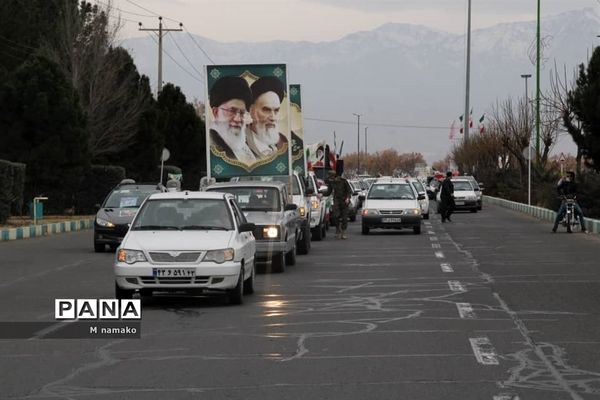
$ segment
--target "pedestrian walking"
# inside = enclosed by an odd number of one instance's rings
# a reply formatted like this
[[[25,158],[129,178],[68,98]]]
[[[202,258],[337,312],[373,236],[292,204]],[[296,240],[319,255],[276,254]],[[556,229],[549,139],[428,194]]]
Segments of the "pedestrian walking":
[[[328,170],[329,178],[327,182],[328,189],[325,195],[328,196],[333,192],[333,204],[332,211],[333,221],[336,227],[336,239],[347,239],[346,233],[348,221],[348,214],[351,196],[353,192],[347,180],[341,176],[338,176],[334,170]]]
[[[439,210],[441,215],[441,219],[442,223],[447,221],[451,222],[450,217],[455,207],[454,196],[454,186],[451,180],[452,172],[448,171],[444,180],[441,185],[440,199]]]

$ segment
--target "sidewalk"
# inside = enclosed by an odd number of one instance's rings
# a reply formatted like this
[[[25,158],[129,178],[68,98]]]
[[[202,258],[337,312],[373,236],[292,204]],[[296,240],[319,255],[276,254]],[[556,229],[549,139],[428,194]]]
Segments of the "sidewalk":
[[[11,217],[5,225],[0,226],[0,242],[4,241],[25,239],[43,236],[92,228],[94,219],[94,215],[84,215],[82,216],[46,216],[34,226],[32,219],[21,217]]]

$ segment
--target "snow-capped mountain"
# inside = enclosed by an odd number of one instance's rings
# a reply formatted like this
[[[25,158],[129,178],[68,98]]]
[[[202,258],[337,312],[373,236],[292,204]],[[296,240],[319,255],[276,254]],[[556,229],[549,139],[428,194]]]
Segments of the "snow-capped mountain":
[[[163,80],[180,86],[189,99],[205,99],[204,65],[212,63],[201,51],[200,46],[216,64],[235,64],[284,62],[288,64],[290,82],[302,84],[306,140],[310,142],[325,139],[331,140],[333,130],[345,143],[345,151],[355,151],[357,144],[357,127],[352,113],[362,113],[361,130],[368,125],[369,151],[393,147],[401,151],[420,151],[431,161],[442,158],[453,143],[448,140],[449,125],[464,112],[465,52],[465,36],[440,31],[426,27],[406,24],[387,24],[373,30],[353,33],[335,41],[323,42],[301,42],[279,41],[255,43],[223,43],[185,33],[172,33],[165,38]],[[524,82],[520,74],[531,73],[535,78],[535,68],[530,59],[530,53],[535,50],[536,22],[532,21],[501,24],[472,32],[471,77],[471,102],[475,121],[497,100],[524,95]],[[565,64],[570,72],[579,64],[586,61],[594,46],[599,43],[596,35],[600,33],[600,17],[591,9],[583,9],[545,18],[542,22],[542,35],[546,44],[543,55],[542,90],[555,63],[562,69]],[[123,46],[131,50],[139,70],[156,81],[157,44],[151,37],[124,40]],[[529,93],[533,97],[534,79],[529,81]],[[346,123],[330,123],[313,119],[346,121]],[[424,126],[433,128],[409,128],[400,126]]]

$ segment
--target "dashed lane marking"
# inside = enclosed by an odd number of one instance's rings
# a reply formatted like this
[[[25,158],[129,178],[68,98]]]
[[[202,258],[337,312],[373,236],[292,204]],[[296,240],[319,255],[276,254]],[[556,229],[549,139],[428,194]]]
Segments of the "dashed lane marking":
[[[437,251],[436,253],[435,251],[435,255],[437,258],[441,258],[440,259],[445,257],[443,252],[439,251]]]
[[[441,248],[441,245],[438,243],[433,243],[431,244],[432,248],[437,249]]]
[[[441,264],[440,264],[442,271],[446,273],[450,273],[454,272],[454,271],[452,267],[449,263],[443,263]]]
[[[459,314],[462,319],[472,319],[476,318],[475,314],[472,307],[470,303],[456,303],[457,308]]]
[[[438,238],[434,236],[432,236],[431,238],[430,236],[430,241],[438,241]]]
[[[448,284],[451,291],[456,292],[465,292],[467,291],[460,281],[448,281]]]
[[[478,362],[483,365],[499,365],[498,357],[494,348],[490,341],[487,337],[479,337],[477,338],[470,338],[469,340],[474,354]]]

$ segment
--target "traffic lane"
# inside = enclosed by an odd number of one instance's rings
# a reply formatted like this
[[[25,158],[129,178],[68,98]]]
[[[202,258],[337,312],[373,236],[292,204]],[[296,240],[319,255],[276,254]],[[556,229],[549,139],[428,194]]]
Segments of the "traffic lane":
[[[510,355],[523,366],[522,371],[515,370],[511,379],[522,386],[536,388],[540,390],[563,390],[573,397],[598,393],[600,382],[600,344],[597,333],[600,328],[600,274],[595,256],[600,242],[596,235],[550,233],[551,223],[543,222],[525,215],[490,205],[483,213],[469,216],[471,222],[459,215],[453,217],[454,223],[444,225],[456,247],[471,255],[473,266],[488,279],[500,304],[521,328],[524,338],[529,341],[528,348]],[[469,222],[477,228],[478,241],[473,240],[473,230],[464,229]],[[529,378],[525,372],[537,374],[537,379]],[[540,369],[540,362],[546,363],[546,369]]]

